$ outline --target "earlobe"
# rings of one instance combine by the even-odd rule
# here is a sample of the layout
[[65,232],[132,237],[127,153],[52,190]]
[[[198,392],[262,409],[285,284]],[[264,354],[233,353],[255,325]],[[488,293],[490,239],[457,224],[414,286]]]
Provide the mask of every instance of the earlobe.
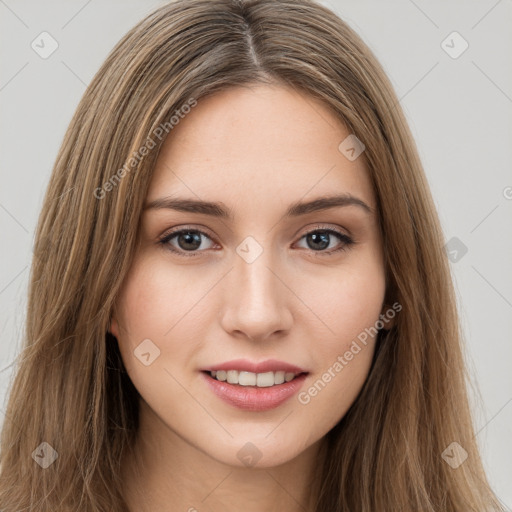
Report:
[[115,337],[118,338],[119,332],[119,325],[117,319],[116,303],[114,303],[110,312],[110,316],[108,325],[107,330],[107,332],[111,334]]
[[379,317],[382,323],[384,324],[382,328],[385,330],[389,330],[396,325],[396,317],[397,311],[392,307],[386,304],[385,304]]
[[116,320],[114,316],[113,315],[110,319],[109,324],[107,331],[115,337],[117,338],[118,336],[118,325]]

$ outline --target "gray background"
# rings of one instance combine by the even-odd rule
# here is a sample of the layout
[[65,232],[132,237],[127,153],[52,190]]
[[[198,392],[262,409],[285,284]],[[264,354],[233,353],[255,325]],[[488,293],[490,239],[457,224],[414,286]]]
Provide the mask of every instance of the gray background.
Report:
[[[466,345],[467,360],[475,389],[470,392],[475,409],[476,435],[492,485],[509,508],[512,504],[512,373],[509,368],[512,361],[512,242],[511,231],[512,209],[512,73],[509,53],[512,46],[512,5],[510,0],[460,1],[395,0],[386,2],[329,0],[321,2],[334,10],[360,34],[382,63],[395,88],[414,135],[437,206],[447,242],[456,237],[450,244],[453,270]],[[1,263],[0,267],[0,418],[2,422],[8,386],[12,375],[12,363],[17,354],[25,312],[28,273],[31,261],[34,230],[50,173],[68,123],[87,85],[115,43],[140,19],[164,2],[135,0],[123,1],[76,0],[70,1],[0,0],[0,109],[0,186]],[[49,32],[59,45],[54,53],[44,60],[30,46],[43,30]],[[450,37],[442,47],[442,42],[455,30],[470,44],[466,51],[454,59],[444,49],[449,44],[452,53],[460,51],[462,41]],[[463,255],[461,243],[468,249]]]

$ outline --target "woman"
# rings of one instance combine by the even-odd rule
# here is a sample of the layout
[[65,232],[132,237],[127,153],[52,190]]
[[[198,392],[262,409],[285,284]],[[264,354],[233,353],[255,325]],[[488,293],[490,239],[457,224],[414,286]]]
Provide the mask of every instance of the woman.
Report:
[[372,53],[348,26],[328,9],[310,1],[182,0],[163,6],[139,23],[117,44],[89,86],[68,129],[51,178],[38,226],[27,313],[26,342],[10,395],[1,440],[0,505],[5,512],[17,510],[225,510],[398,511],[463,511],[504,510],[487,483],[476,446],[467,397],[456,307],[438,219],[412,137],[390,83]]

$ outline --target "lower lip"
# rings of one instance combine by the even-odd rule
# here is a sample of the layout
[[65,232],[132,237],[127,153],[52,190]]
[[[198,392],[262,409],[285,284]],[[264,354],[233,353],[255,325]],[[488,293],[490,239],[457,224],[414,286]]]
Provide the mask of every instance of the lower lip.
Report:
[[272,409],[277,407],[297,393],[308,374],[302,374],[291,381],[269,387],[245,386],[234,384],[230,384],[225,381],[220,381],[210,376],[209,372],[201,372],[207,383],[215,394],[229,404],[238,408],[249,411],[263,411]]

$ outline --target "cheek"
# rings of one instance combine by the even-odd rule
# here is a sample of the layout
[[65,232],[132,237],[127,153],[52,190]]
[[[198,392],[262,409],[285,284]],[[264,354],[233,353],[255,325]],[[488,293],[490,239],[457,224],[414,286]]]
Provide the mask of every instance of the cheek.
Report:
[[324,364],[326,357],[342,354],[349,349],[352,341],[361,335],[364,339],[365,329],[373,327],[381,314],[385,293],[385,283],[384,270],[377,257],[361,257],[354,265],[341,265],[320,277],[316,276],[307,281],[303,280],[304,287],[300,293],[308,299],[305,301],[318,321],[314,323],[318,331],[315,348]]
[[[137,371],[141,363],[134,358],[134,353],[142,342],[149,339],[155,346],[154,350],[162,355],[167,352],[171,342],[173,356],[179,357],[181,350],[192,350],[190,339],[185,343],[180,343],[184,328],[192,322],[197,323],[196,312],[193,307],[200,299],[204,289],[190,281],[190,276],[178,270],[170,272],[169,266],[153,259],[147,259],[133,265],[119,295],[116,308],[119,327],[118,342],[127,370]],[[153,346],[147,342],[149,348]]]
[[385,293],[385,284],[384,271],[378,258],[373,256],[366,258],[362,257],[357,263],[349,267],[341,266],[324,279],[314,278],[315,287],[309,287],[308,304],[322,322],[314,322],[318,330],[309,332],[309,336],[315,343],[311,355],[314,359],[314,374],[298,399],[308,412],[312,422],[317,421],[313,419],[321,417],[324,428],[330,428],[343,416],[354,401],[367,378],[373,356],[377,332],[376,325],[382,310]]

